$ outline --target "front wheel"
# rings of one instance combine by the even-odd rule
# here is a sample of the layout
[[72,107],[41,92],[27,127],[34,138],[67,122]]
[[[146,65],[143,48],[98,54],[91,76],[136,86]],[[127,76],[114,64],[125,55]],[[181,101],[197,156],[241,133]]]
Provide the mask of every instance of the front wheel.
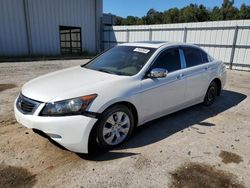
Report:
[[117,105],[112,107],[104,112],[101,117],[98,123],[97,128],[97,143],[98,143],[100,147],[109,149],[121,144],[127,140],[130,136],[131,135],[134,128],[134,119],[133,115],[130,110],[130,109],[125,106],[121,105]]
[[204,99],[204,102],[203,103],[207,106],[209,106],[213,104],[217,95],[218,91],[217,93],[218,89],[217,84],[213,81],[214,82],[210,82],[212,83],[210,84]]

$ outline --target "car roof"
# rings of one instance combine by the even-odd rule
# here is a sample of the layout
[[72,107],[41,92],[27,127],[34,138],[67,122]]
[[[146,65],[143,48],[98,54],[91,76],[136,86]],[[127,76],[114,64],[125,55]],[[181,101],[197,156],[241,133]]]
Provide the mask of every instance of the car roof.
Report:
[[153,48],[159,48],[163,46],[168,47],[179,45],[184,46],[194,47],[198,47],[197,45],[185,43],[180,42],[176,42],[160,41],[141,41],[139,42],[134,42],[119,44],[119,46],[134,46],[138,47]]

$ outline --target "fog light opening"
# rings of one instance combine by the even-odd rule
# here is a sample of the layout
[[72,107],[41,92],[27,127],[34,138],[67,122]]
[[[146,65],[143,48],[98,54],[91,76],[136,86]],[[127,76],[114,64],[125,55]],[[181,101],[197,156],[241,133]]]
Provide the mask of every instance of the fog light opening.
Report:
[[47,133],[47,135],[53,139],[60,139],[63,138],[59,135]]

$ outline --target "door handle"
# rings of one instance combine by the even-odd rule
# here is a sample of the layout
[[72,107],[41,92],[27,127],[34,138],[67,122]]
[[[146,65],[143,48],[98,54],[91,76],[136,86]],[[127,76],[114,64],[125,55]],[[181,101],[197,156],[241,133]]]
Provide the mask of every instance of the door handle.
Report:
[[206,66],[204,69],[206,72],[209,68],[209,66]]
[[177,76],[177,80],[178,78],[179,80],[183,78],[184,74],[180,74]]

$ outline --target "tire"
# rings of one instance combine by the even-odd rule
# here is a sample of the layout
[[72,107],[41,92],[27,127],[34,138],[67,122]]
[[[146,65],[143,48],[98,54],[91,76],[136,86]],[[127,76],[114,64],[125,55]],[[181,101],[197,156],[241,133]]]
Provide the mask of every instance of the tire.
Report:
[[206,94],[204,100],[203,104],[207,106],[211,106],[214,102],[218,93],[218,87],[216,83],[217,82],[212,81],[209,86]]
[[102,148],[107,149],[111,149],[123,143],[128,140],[128,139],[131,135],[134,129],[134,118],[132,113],[130,109],[127,107],[123,105],[116,105],[104,111],[100,119],[97,124],[97,131],[96,138],[98,145]]

